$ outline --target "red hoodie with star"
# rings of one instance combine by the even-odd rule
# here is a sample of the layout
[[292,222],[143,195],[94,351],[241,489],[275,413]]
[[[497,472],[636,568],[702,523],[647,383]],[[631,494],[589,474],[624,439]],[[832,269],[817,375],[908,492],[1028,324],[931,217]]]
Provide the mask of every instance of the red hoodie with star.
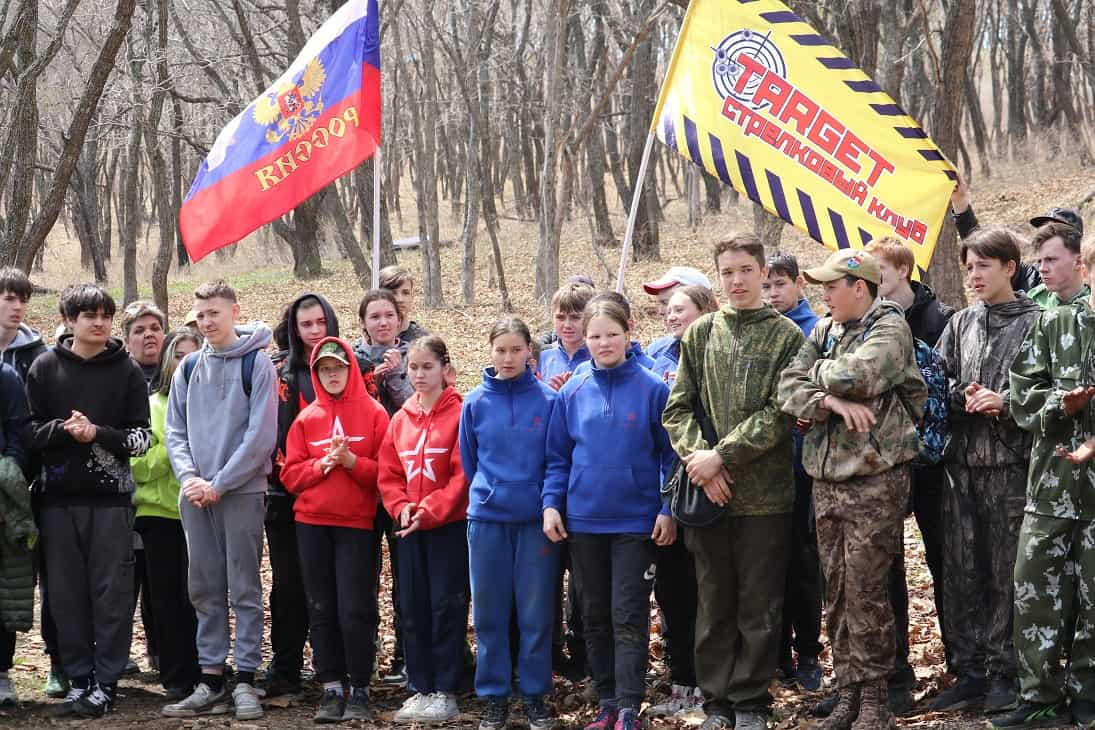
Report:
[[[334,398],[325,391],[313,366],[311,373],[316,399],[301,411],[290,427],[286,441],[285,459],[279,478],[289,492],[296,495],[294,510],[296,521],[307,524],[372,529],[377,506],[378,454],[390,421],[383,407],[367,393],[350,345],[338,338],[328,337],[315,347],[315,353],[324,342],[335,342],[344,350],[351,365],[350,374],[346,388],[339,398]],[[357,458],[352,470],[337,466],[325,475],[319,462],[327,453],[334,434],[348,438],[350,450]]]
[[458,433],[462,399],[452,386],[444,390],[432,409],[428,413],[422,409],[417,394],[408,399],[392,419],[380,451],[378,484],[386,510],[397,522],[404,507],[410,503],[417,504],[422,511],[419,529],[428,530],[465,519],[468,503],[468,484],[463,471],[459,454]]

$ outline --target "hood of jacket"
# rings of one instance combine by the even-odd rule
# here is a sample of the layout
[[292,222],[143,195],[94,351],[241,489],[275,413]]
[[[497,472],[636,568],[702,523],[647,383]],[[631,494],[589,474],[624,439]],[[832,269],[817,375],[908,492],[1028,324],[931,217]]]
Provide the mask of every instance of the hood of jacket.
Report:
[[463,399],[453,386],[446,386],[430,411],[424,410],[419,401],[419,397],[417,393],[406,401],[401,409],[407,413],[408,417],[417,423],[423,422],[432,414],[436,415],[453,408],[460,409]]
[[305,292],[291,302],[286,312],[287,326],[287,336],[289,344],[288,353],[288,359],[293,366],[301,368],[308,368],[311,352],[305,345],[300,336],[296,323],[297,312],[302,301],[309,298],[313,298],[318,301],[325,314],[328,337],[339,337],[340,333],[337,315],[328,301],[323,295],[312,292]]
[[992,305],[978,304],[974,307],[984,307],[989,328],[996,328],[1005,327],[1015,319],[1040,313],[1040,307],[1023,292],[1019,292],[1013,301]]
[[26,350],[44,347],[44,342],[39,332],[29,326],[25,323],[20,323],[18,333],[13,341],[4,351],[5,356]]
[[91,358],[87,359],[81,357],[72,350],[74,338],[72,334],[66,334],[59,339],[56,351],[59,357],[83,363],[97,365],[113,363],[130,357],[121,339],[111,336],[107,341],[105,349]]
[[954,309],[938,300],[931,288],[913,280],[910,285],[914,294],[914,300],[912,304],[905,312],[905,316],[914,337],[923,341],[934,348],[947,322],[954,313]]
[[805,298],[801,298],[796,305],[792,309],[785,313],[785,316],[792,320],[802,331],[804,336],[808,336],[819,319],[819,317],[813,310],[809,303]]
[[350,371],[346,387],[337,399],[327,392],[323,387],[315,367],[316,359],[312,358],[309,364],[310,373],[316,400],[328,405],[334,402],[347,403],[368,398],[363,381],[356,366],[353,348],[346,342],[337,337],[330,336],[321,340],[316,349],[329,342],[337,343],[346,355]]

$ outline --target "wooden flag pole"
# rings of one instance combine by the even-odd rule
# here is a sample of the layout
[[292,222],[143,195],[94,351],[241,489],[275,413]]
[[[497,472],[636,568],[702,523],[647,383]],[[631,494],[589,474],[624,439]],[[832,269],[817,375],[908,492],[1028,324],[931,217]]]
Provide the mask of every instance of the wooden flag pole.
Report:
[[379,289],[380,253],[381,201],[380,184],[381,178],[380,174],[381,166],[381,150],[378,146],[373,156],[374,171],[373,180],[373,234],[371,280],[371,289]]
[[625,235],[621,250],[621,255],[616,284],[616,293],[623,293],[624,287],[624,278],[636,222],[638,207],[641,203],[646,174],[647,166],[655,137],[654,133],[650,133],[646,140],[633,193]]

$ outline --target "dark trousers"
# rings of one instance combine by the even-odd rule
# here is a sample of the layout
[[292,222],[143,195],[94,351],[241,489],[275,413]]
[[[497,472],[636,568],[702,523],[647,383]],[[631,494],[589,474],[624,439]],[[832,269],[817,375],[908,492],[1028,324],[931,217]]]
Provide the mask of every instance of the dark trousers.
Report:
[[644,694],[646,669],[648,660],[650,595],[656,571],[656,547],[648,534],[606,534],[570,533],[569,540],[573,575],[576,580],[582,615],[588,660],[601,703],[638,710]]
[[356,528],[312,525],[297,522],[296,526],[300,559],[308,605],[313,663],[319,682],[346,681],[347,675],[352,687],[368,687],[376,659],[376,634],[378,619],[377,599],[374,586],[376,531]]
[[135,548],[134,593],[134,601],[140,609],[141,621],[145,632],[146,655],[158,663],[159,648],[157,642],[159,633],[155,624],[156,618],[155,613],[148,599],[149,590],[149,580],[148,569],[142,537],[139,547]]
[[[580,604],[577,593],[577,586],[571,571],[571,561],[568,542],[562,542],[560,546],[560,558],[554,595],[554,621],[552,638],[553,662],[560,660],[563,656],[564,646],[572,661],[581,665],[586,663],[585,643]],[[570,581],[563,580],[570,571]]]
[[731,717],[733,708],[764,712],[772,701],[768,688],[777,666],[792,515],[728,516],[709,527],[687,529],[686,544],[695,557],[699,599],[696,633],[696,668],[699,685],[704,695],[704,709],[707,715]]
[[400,540],[398,568],[404,649],[408,681],[415,691],[424,694],[437,692],[456,693],[461,686],[469,607],[469,569],[466,521],[458,521],[434,529],[415,532]]
[[654,589],[654,594],[662,616],[662,636],[665,644],[667,663],[672,683],[689,687],[696,687],[695,652],[695,638],[697,607],[697,587],[695,567],[693,557],[685,546],[682,527],[678,526],[678,540],[670,546],[658,547],[656,558],[657,568]]
[[[948,671],[953,671],[953,651],[945,618],[944,585],[944,544],[943,499],[945,492],[945,475],[942,465],[912,468],[911,507],[923,540],[925,560],[933,582],[933,595]],[[895,669],[888,679],[891,687],[911,690],[916,679],[909,661],[909,641],[908,637],[909,617],[908,592],[903,549],[901,550],[889,572],[889,594],[895,620],[895,644],[896,648]]]
[[14,657],[17,637],[16,632],[8,630],[4,628],[0,628],[0,672],[6,672],[11,669],[14,664]]
[[142,609],[142,616],[156,616],[151,623],[145,620],[146,636],[157,647],[160,681],[165,688],[192,688],[200,677],[196,644],[197,622],[196,615],[188,594],[188,554],[186,541],[180,520],[143,516],[136,519],[135,528],[142,540],[145,572],[144,598],[149,610]]
[[375,557],[375,583],[379,602],[382,565],[382,542],[387,541],[390,566],[391,582],[391,591],[389,597],[392,607],[392,615],[395,644],[392,657],[393,666],[404,661],[404,647],[399,587],[398,554],[399,539],[395,537],[395,523],[380,502],[374,521],[374,528],[377,534],[374,551]]
[[[51,657],[51,665],[57,665],[59,661],[59,653],[57,647],[57,634],[56,625],[49,610],[48,593],[46,582],[47,569],[42,548],[42,543],[39,539],[35,552],[35,568],[39,591],[40,613],[40,633],[45,649],[46,654]],[[36,523],[41,533],[41,496],[35,492],[32,496],[32,505]]]
[[[308,638],[309,618],[304,582],[302,577],[297,540],[297,533],[291,507],[287,509],[267,510],[267,520],[265,526],[272,577],[272,585],[269,598],[270,608],[270,638],[273,655],[270,665],[271,670],[279,676],[293,681],[299,679],[303,664],[303,651]],[[282,496],[271,496],[270,500],[288,500]]]
[[132,506],[45,505],[41,511],[41,536],[50,578],[47,586],[52,613],[63,620],[57,622],[58,647],[63,671],[70,678],[95,677],[100,683],[117,683],[127,663],[133,620],[133,580],[134,562],[132,537],[134,517]]
[[782,631],[779,660],[781,666],[791,666],[793,648],[800,660],[816,661],[821,651],[820,635],[823,593],[823,584],[813,511],[812,480],[803,470],[795,468],[796,491],[790,530],[790,546],[783,608]]

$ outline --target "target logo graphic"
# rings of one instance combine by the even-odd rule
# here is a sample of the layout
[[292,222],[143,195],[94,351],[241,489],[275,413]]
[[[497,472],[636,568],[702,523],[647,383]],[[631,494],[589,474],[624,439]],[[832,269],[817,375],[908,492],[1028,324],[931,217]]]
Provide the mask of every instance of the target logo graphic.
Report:
[[713,83],[722,99],[731,96],[743,104],[758,110],[761,105],[753,104],[753,97],[761,83],[762,77],[754,74],[739,93],[735,87],[744,69],[737,59],[743,53],[755,59],[767,69],[786,79],[787,73],[786,64],[782,55],[770,38],[771,30],[765,36],[749,29],[742,29],[724,38],[717,48],[711,48],[715,55],[712,69]]

